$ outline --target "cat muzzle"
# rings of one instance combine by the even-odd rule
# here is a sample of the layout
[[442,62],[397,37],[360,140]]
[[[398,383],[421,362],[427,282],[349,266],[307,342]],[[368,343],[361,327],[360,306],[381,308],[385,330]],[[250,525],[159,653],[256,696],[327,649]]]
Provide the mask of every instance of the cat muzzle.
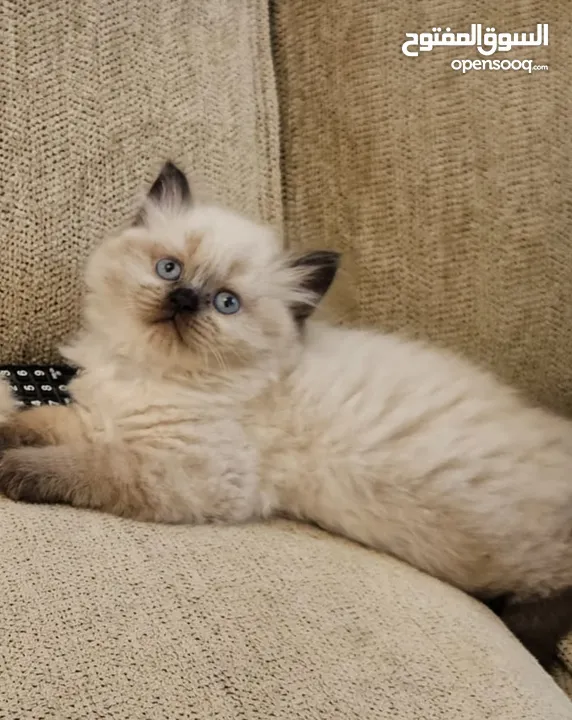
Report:
[[183,313],[188,314],[194,313],[199,309],[200,299],[198,293],[194,290],[190,288],[176,288],[167,295],[167,306],[170,311],[175,314]]

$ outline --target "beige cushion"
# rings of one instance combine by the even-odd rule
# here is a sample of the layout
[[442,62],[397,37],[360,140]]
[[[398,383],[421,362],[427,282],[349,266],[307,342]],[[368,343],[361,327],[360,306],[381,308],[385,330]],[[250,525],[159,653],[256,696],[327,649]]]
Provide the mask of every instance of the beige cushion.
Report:
[[0,35],[1,100],[0,131],[1,204],[0,221],[0,362],[9,360],[44,361],[54,357],[56,344],[77,324],[81,268],[89,249],[105,235],[130,218],[136,193],[142,192],[165,159],[172,158],[197,175],[205,193],[263,220],[280,221],[277,106],[270,49],[268,8],[266,0],[221,0],[206,3],[199,0],[119,0],[87,3],[64,0],[37,0],[3,5]]
[[[572,413],[572,96],[567,68],[572,50],[570,3],[517,0],[390,2],[351,0],[315,3],[304,0],[278,0],[275,23],[283,132],[287,234],[291,244],[335,246],[346,252],[346,276],[332,294],[333,309],[342,319],[429,337],[470,354],[549,405]],[[546,72],[474,71],[464,75],[450,68],[452,58],[481,58],[475,49],[442,47],[413,58],[401,54],[406,32],[430,31],[434,25],[450,26],[456,32],[468,30],[470,22],[493,23],[498,31],[533,31],[538,23],[549,22],[549,47],[513,50],[496,57],[526,59],[550,66]]]
[[509,720],[572,720],[572,705],[548,675],[544,673],[491,613],[463,594],[396,561],[314,529],[283,523],[242,527],[169,527],[139,524],[85,511],[20,505],[0,500],[0,651],[1,655],[0,716],[25,720],[88,720],[111,716],[114,720],[194,718],[285,720],[373,718],[481,720],[488,717]]

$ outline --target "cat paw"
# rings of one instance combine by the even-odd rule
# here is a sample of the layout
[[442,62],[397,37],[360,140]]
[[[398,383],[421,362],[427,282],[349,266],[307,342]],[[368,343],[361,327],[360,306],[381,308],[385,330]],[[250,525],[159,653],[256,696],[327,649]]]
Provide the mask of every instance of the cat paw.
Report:
[[58,502],[53,496],[53,484],[50,480],[34,463],[30,463],[29,453],[34,450],[15,450],[9,449],[0,460],[0,492],[11,500],[32,503]]
[[19,434],[13,425],[8,424],[0,425],[0,456],[9,449],[18,447],[20,444]]
[[12,449],[24,447],[39,446],[45,443],[38,433],[16,422],[0,424],[0,457],[7,451]]

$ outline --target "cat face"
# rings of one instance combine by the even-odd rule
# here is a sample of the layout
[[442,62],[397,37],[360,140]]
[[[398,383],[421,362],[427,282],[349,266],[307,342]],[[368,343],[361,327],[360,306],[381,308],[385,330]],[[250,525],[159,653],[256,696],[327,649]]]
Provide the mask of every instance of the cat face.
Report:
[[285,357],[300,341],[300,329],[334,279],[340,258],[336,252],[317,252],[294,258],[285,254],[271,231],[236,214],[216,207],[194,205],[186,176],[172,164],[167,164],[153,185],[133,226],[123,233],[104,242],[91,257],[86,274],[87,294],[86,317],[89,327],[107,340],[120,355],[178,370],[223,370],[232,368],[258,366],[273,358]]

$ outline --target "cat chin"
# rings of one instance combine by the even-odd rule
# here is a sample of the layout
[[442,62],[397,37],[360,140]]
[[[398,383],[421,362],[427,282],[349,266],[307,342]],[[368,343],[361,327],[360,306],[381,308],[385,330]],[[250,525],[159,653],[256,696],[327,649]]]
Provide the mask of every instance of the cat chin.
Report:
[[132,329],[121,333],[115,327],[112,333],[109,328],[101,332],[85,331],[60,350],[61,355],[72,365],[91,371],[103,366],[107,367],[112,375],[126,375],[140,374],[158,379],[199,377],[213,389],[221,381],[226,387],[230,381],[238,383],[238,375],[260,375],[256,385],[267,380],[275,364],[270,355],[261,352],[258,364],[248,358],[244,365],[237,363],[237,355],[230,354],[221,356],[212,355],[194,344],[192,336],[183,326],[182,332],[177,331],[170,321],[148,327],[144,331]]

